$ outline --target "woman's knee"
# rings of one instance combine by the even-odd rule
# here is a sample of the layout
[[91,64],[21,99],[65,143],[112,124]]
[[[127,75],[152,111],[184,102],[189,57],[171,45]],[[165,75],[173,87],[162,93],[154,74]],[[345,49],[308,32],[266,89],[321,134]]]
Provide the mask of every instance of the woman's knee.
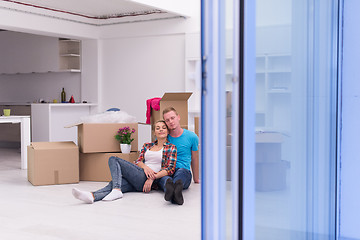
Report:
[[117,157],[113,156],[111,156],[108,160],[108,162],[109,166],[113,164],[113,163],[117,161]]

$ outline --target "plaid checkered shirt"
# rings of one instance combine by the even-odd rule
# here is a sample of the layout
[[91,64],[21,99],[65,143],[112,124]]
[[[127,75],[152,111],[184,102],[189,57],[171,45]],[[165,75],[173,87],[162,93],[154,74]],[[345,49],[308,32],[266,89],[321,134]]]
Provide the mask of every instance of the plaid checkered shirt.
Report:
[[[169,176],[173,175],[175,171],[177,155],[177,151],[176,146],[172,144],[167,140],[164,144],[163,147],[162,161],[161,166],[161,170],[166,170]],[[150,149],[155,145],[157,144],[157,139],[155,142],[147,143],[144,144],[141,150],[139,157],[135,162],[135,164],[138,164],[141,160],[141,162],[145,163],[145,152]]]

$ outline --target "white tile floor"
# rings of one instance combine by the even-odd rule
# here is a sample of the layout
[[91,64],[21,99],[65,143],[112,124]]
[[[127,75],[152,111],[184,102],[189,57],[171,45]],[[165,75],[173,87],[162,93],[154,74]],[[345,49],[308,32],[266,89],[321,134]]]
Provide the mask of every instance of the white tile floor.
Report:
[[0,233],[1,239],[11,240],[15,239],[28,240],[50,240],[71,239],[82,240],[141,239],[184,239],[188,240],[195,239],[200,239],[201,229],[200,204],[200,185],[192,184],[188,190],[184,191],[185,204],[181,206],[170,204],[163,199],[163,193],[154,191],[148,194],[138,193],[126,193],[123,199],[112,202],[98,202],[90,205],[84,204],[73,197],[70,190],[74,187],[91,191],[103,187],[106,183],[98,182],[82,182],[75,184],[40,186],[34,187],[27,180],[27,171],[20,169],[20,152],[15,149],[0,149],[0,204],[1,208],[0,217]]

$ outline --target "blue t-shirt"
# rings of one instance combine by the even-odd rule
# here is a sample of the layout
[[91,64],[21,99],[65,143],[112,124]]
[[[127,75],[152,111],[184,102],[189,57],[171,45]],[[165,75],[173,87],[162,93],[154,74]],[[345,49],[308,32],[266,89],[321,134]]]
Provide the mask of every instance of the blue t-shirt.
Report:
[[176,169],[180,168],[184,168],[190,170],[191,162],[191,155],[192,151],[197,151],[198,149],[198,145],[199,141],[198,137],[195,133],[185,129],[182,130],[184,130],[181,136],[177,137],[171,137],[169,133],[168,138],[168,139],[171,143],[175,145],[177,149],[177,156]]

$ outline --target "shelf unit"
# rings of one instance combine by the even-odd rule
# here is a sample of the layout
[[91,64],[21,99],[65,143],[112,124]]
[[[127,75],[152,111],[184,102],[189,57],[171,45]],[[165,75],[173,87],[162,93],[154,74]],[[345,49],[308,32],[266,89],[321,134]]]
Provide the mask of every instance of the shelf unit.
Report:
[[264,54],[256,56],[256,127],[263,130],[284,131],[290,131],[290,118],[291,90],[291,54]]
[[185,91],[193,93],[188,102],[189,108],[189,112],[200,113],[201,87],[201,62],[199,58],[187,58],[185,64],[186,68]]
[[80,40],[70,39],[66,39],[60,38],[59,41],[59,67],[61,71],[76,72],[80,72],[81,70],[81,44]]

